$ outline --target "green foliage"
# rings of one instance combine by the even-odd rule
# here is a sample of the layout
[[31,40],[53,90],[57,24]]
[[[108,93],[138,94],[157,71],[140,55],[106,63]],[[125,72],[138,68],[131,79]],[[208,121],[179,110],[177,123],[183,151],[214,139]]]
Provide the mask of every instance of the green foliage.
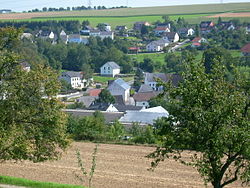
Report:
[[99,95],[99,97],[96,101],[96,102],[101,103],[110,104],[114,104],[115,102],[115,100],[114,95],[113,97],[107,89],[103,89]]
[[118,121],[115,121],[115,122],[111,124],[109,128],[110,140],[119,140],[123,137],[121,136],[124,136],[125,132],[124,126]]
[[[185,75],[183,74],[183,81],[177,88],[166,84],[164,93],[172,105],[171,116],[158,120],[155,124],[156,132],[161,139],[162,144],[158,147],[156,151],[148,156],[156,159],[152,164],[153,168],[161,161],[167,158],[172,157],[186,165],[190,165],[196,168],[206,183],[211,182],[215,188],[221,188],[237,180],[241,180],[244,183],[249,183],[250,165],[250,126],[249,128],[250,119],[249,106],[250,108],[249,95],[249,78],[242,79],[236,74],[231,82],[226,80],[225,75],[227,71],[225,67],[218,63],[213,66],[208,75],[204,67],[201,63],[197,64],[190,62],[186,65]],[[192,149],[191,160],[186,160],[180,157],[183,149]]]
[[85,63],[84,65],[83,63],[81,70],[82,70],[83,76],[84,79],[88,79],[92,78],[94,71],[91,67],[90,65]]
[[68,110],[69,109],[84,109],[87,107],[83,104],[85,103],[80,102],[76,102],[78,101],[74,102],[73,104],[70,104],[66,106]]
[[[1,29],[0,36],[5,36],[4,38],[0,38],[1,49],[0,54],[0,81],[1,79],[0,88],[0,160],[30,160],[36,162],[54,159],[58,158],[63,150],[69,145],[69,141],[67,137],[65,124],[66,122],[66,116],[61,110],[64,106],[55,97],[58,93],[60,86],[58,79],[58,75],[48,67],[38,63],[33,65],[31,70],[28,72],[24,70],[20,64],[20,59],[19,55],[12,52],[13,43],[17,40],[16,37],[19,36],[14,29],[5,28],[7,29]],[[8,36],[12,36],[7,39]]]
[[136,123],[134,123],[130,129],[129,131],[132,136],[132,139],[129,141],[131,142],[143,144],[152,144],[156,143],[156,138],[154,134],[154,130],[153,130],[152,126],[148,125],[149,126],[142,126]]

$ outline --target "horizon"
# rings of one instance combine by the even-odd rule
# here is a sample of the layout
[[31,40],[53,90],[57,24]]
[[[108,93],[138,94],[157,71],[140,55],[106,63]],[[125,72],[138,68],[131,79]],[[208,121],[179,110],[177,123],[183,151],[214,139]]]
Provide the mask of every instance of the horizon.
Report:
[[117,1],[111,3],[107,0],[103,0],[100,2],[96,0],[76,0],[74,2],[67,0],[54,1],[46,0],[42,0],[39,2],[35,2],[32,0],[22,0],[18,1],[12,0],[0,0],[4,5],[3,9],[10,9],[14,12],[19,12],[28,11],[36,8],[40,10],[44,7],[58,8],[62,7],[65,8],[70,7],[70,8],[78,6],[83,6],[88,7],[89,5],[89,1],[91,2],[91,7],[98,6],[104,6],[108,8],[122,6],[126,6],[134,8],[135,7],[145,7],[166,6],[191,5],[206,4],[221,4],[223,1],[223,4],[232,3],[247,3],[250,1],[248,0],[190,0],[190,3],[187,4],[182,2],[178,0],[171,0],[166,2],[166,0],[158,0],[157,3],[155,1],[151,0],[143,0],[145,1],[139,0],[135,1],[135,0],[131,2],[131,0],[115,0]]

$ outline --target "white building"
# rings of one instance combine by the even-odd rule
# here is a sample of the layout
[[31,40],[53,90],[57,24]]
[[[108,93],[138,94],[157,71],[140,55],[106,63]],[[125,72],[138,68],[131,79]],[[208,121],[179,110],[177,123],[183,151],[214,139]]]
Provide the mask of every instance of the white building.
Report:
[[66,72],[62,72],[60,79],[63,79],[64,80],[72,86],[72,88],[77,89],[82,89],[82,88],[86,87],[87,83],[87,80],[86,80],[82,78],[82,73],[80,72],[68,71]]
[[108,62],[104,64],[100,69],[100,71],[102,76],[110,76],[115,77],[115,75],[120,74],[120,66],[118,65],[114,62]]
[[107,89],[108,89],[108,91],[112,94],[110,95],[117,96],[122,96],[123,100],[125,103],[129,101],[130,93],[130,88],[131,88],[125,81],[120,78],[119,79],[112,81],[109,85]]
[[105,23],[104,24],[105,31],[111,31],[111,26],[109,24]]
[[98,37],[99,37],[103,40],[105,38],[111,38],[113,41],[114,37],[114,32],[110,31],[105,31],[95,30],[91,30],[89,34],[89,36]]
[[170,40],[168,41],[175,43],[173,42],[178,42],[180,38],[179,37],[178,33],[174,32],[167,32],[166,34],[165,32],[163,39],[168,40]]
[[164,47],[168,46],[170,42],[169,41],[168,39],[164,38],[161,39],[156,41],[154,41],[150,42],[146,47],[147,52],[148,51],[157,52],[162,51]]

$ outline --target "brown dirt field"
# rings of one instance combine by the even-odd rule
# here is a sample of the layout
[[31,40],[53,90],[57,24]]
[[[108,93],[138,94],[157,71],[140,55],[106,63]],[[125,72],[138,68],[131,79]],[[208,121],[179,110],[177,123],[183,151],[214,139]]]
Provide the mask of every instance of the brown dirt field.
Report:
[[[147,170],[150,166],[150,160],[144,157],[155,149],[151,147],[118,145],[104,144],[100,144],[97,153],[97,165],[93,180],[93,187],[100,188],[128,188],[126,187],[136,188],[200,188],[204,187],[203,182],[196,170],[190,167],[182,165],[173,160],[168,160],[161,163],[159,167],[153,172]],[[87,170],[91,169],[90,168],[92,157],[91,157],[95,144],[91,143],[80,143],[75,142],[67,152],[63,155],[62,160],[35,164],[27,161],[17,163],[11,162],[7,162],[3,164],[0,164],[0,174],[3,175],[19,177],[41,181],[55,182],[69,184],[81,184],[76,178],[74,174],[78,172],[77,161],[75,151],[78,147],[80,151]],[[227,187],[236,188],[241,186],[238,183]],[[188,157],[191,153],[186,152],[183,157]]]
[[209,18],[213,18],[224,17],[250,17],[250,12],[243,12],[239,13],[226,13],[218,14],[210,16],[206,16]]

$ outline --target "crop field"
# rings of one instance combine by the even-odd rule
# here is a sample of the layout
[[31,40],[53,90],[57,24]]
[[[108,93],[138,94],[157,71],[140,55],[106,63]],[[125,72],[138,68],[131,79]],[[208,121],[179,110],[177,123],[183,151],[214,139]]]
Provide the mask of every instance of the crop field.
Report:
[[[226,4],[217,4],[195,5],[168,6],[154,7],[127,8],[119,9],[97,10],[70,11],[54,12],[42,12],[26,13],[22,13],[0,14],[0,20],[30,21],[60,20],[77,20],[81,21],[85,20],[89,20],[92,26],[95,26],[99,23],[108,23],[114,27],[117,25],[127,25],[127,27],[131,28],[133,23],[137,21],[143,21],[154,22],[158,20],[162,20],[162,15],[169,15],[171,20],[175,20],[179,17],[183,17],[191,24],[196,24],[203,20],[212,19],[207,17],[216,15],[220,13],[229,13],[250,12],[250,3],[228,3]],[[244,21],[249,18],[240,15],[239,13],[238,18]],[[227,20],[232,17],[227,16]],[[218,18],[212,18],[215,20]]]
[[[93,187],[98,188],[125,188],[129,187],[138,188],[152,187],[163,188],[201,188],[205,187],[202,180],[196,170],[191,167],[182,165],[173,160],[169,160],[161,163],[153,172],[147,170],[150,166],[150,159],[144,157],[155,149],[153,147],[135,146],[100,144],[97,152],[96,167],[93,182]],[[40,163],[22,162],[14,163],[16,162],[7,162],[3,164],[0,164],[0,174],[3,175],[25,178],[33,180],[42,181],[54,182],[68,184],[75,184],[79,185],[82,183],[74,176],[78,174],[79,170],[75,153],[76,148],[80,150],[86,170],[89,171],[91,164],[92,157],[91,157],[95,144],[91,143],[77,143],[75,142],[67,152],[63,156],[61,160],[57,161]],[[239,182],[227,187],[236,188],[240,188]],[[187,151],[183,157],[187,158],[191,155]],[[87,178],[84,184],[87,185]]]

